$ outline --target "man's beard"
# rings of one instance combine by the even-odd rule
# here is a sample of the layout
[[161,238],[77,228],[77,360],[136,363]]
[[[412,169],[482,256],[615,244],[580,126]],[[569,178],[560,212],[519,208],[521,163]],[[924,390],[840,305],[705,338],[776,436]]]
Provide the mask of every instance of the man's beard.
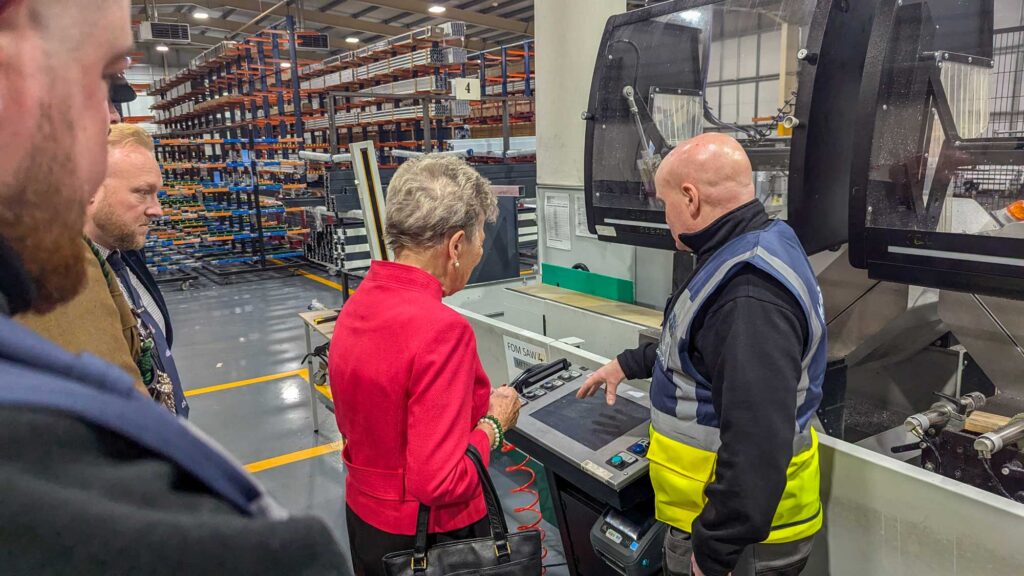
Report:
[[104,247],[110,250],[130,251],[143,249],[146,240],[138,236],[138,227],[126,222],[108,202],[101,196],[97,202],[92,218],[93,225],[102,232],[103,236],[111,245]]
[[0,189],[0,234],[21,258],[25,271],[33,284],[34,292],[30,310],[39,313],[46,313],[77,295],[84,283],[86,273],[82,233],[88,199],[74,170],[68,170],[68,162],[74,164],[73,149],[66,135],[75,133],[74,122],[68,118],[58,118],[51,106],[45,106],[40,127],[24,164],[15,170],[11,181]]

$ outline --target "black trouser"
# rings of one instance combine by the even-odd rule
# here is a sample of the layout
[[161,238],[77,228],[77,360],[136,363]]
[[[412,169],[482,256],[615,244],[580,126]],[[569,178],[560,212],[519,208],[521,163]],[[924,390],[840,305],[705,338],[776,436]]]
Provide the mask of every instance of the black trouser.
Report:
[[[806,566],[812,547],[814,536],[802,540],[781,544],[755,544],[745,549],[732,573],[733,576],[798,576]],[[690,576],[692,549],[690,534],[671,527],[666,533],[664,544],[664,574],[668,576]]]
[[[414,536],[397,535],[382,531],[368,524],[356,515],[350,508],[346,507],[346,517],[354,571],[356,576],[384,576],[382,557],[390,553],[409,551],[414,548]],[[461,529],[449,532],[429,535],[428,546],[454,541],[485,537],[490,536],[490,526],[486,516],[476,523]]]

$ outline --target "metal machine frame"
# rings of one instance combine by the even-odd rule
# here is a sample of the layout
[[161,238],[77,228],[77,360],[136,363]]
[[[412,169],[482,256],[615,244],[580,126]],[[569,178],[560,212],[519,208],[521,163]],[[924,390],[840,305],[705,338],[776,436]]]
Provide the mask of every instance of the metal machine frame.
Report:
[[[858,91],[874,10],[874,3],[843,0],[817,0],[798,76],[799,89],[793,116],[796,122],[789,148],[769,147],[747,149],[755,169],[774,167],[788,157],[790,173],[788,195],[790,222],[809,254],[838,247],[847,241],[849,159],[853,149],[851,139],[836,136],[853,131]],[[585,180],[588,227],[601,241],[674,250],[674,241],[663,221],[656,219],[661,213],[637,210],[631,219],[649,221],[652,226],[643,228],[611,224],[616,234],[604,233],[607,219],[621,219],[617,210],[596,206],[593,201],[593,145],[600,118],[594,118],[602,67],[596,66],[586,113]],[[607,23],[602,38],[602,47],[607,44],[615,28],[695,8],[717,4],[724,0],[672,0],[612,17]]]
[[[935,227],[944,203],[952,173],[960,167],[992,163],[1024,165],[1024,137],[964,138],[959,135],[939,73],[938,63],[946,59],[969,58],[947,51],[933,51],[930,46],[934,30],[926,2],[905,5],[897,0],[881,0],[870,43],[859,103],[859,118],[850,184],[850,258],[853,265],[867,270],[872,278],[930,287],[1015,298],[1024,295],[1024,239],[941,232],[936,232]],[[883,206],[869,206],[868,189],[877,116],[882,100],[892,56],[889,43],[901,18],[914,18],[926,33],[919,38],[919,46],[929,53],[918,53],[918,61],[911,71],[920,107],[917,111],[923,120],[934,105],[945,137],[928,201],[923,200],[923,179],[916,179],[914,166],[905,166],[902,183],[915,207],[923,211],[914,230],[870,226],[867,220],[869,210],[887,208]],[[924,146],[930,134],[927,123],[921,126],[920,143]],[[906,11],[920,10],[918,15]]]
[[373,260],[393,260],[393,254],[386,244],[384,235],[386,214],[384,210],[385,205],[375,148],[372,140],[350,144],[350,152],[354,157],[353,168],[356,178],[359,199],[362,206],[371,255]]

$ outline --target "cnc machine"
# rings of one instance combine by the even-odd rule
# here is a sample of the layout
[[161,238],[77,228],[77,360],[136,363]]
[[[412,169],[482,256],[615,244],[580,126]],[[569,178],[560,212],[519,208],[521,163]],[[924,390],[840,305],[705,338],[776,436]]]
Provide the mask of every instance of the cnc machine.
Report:
[[[605,243],[672,250],[674,246],[650,183],[660,161],[679,141],[713,129],[737,136],[752,159],[758,196],[776,218],[785,218],[798,234],[815,267],[825,298],[830,360],[821,410],[822,494],[826,524],[805,574],[1015,574],[1024,561],[1016,536],[1024,522],[1024,506],[1011,501],[1024,489],[1019,444],[1024,428],[1024,308],[1016,298],[1024,297],[1024,133],[1024,4],[1018,0],[674,0],[612,17],[603,31],[586,110],[585,204],[588,230]],[[657,560],[645,552],[658,545],[644,455],[646,382],[628,382],[613,409],[569,402],[587,372],[642,338],[657,340],[660,332],[578,306],[513,294],[502,321],[463,311],[474,327],[484,365],[493,381],[514,377],[509,350],[522,345],[542,363],[566,357],[568,368],[539,376],[523,392],[524,409],[511,441],[544,466],[571,575],[654,573]],[[559,341],[571,324],[583,350]]]

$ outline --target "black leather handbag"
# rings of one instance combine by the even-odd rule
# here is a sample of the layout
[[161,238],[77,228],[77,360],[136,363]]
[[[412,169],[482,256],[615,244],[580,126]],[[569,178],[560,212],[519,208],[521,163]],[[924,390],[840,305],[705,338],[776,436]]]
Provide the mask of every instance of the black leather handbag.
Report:
[[383,559],[385,573],[389,576],[463,576],[476,575],[499,576],[539,576],[542,572],[542,547],[540,531],[532,530],[509,534],[506,521],[495,490],[480,455],[472,445],[467,450],[467,454],[477,469],[486,503],[491,533],[489,537],[450,542],[428,548],[427,544],[430,507],[420,504],[414,550],[388,554]]

